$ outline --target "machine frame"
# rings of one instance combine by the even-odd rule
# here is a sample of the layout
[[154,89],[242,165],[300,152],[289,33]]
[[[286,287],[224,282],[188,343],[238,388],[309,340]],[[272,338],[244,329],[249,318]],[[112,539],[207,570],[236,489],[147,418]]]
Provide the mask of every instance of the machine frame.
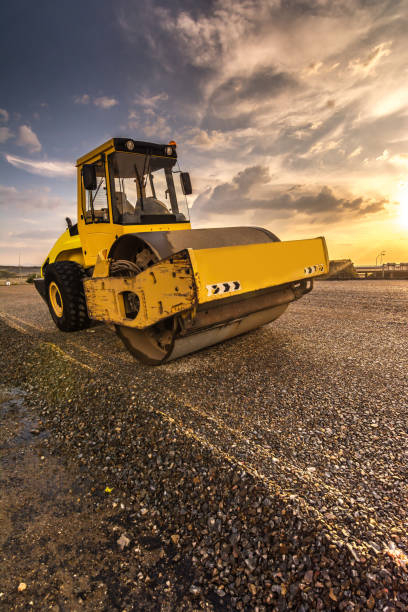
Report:
[[[176,142],[163,145],[121,138],[113,138],[77,160],[77,224],[73,225],[69,219],[67,229],[54,245],[42,267],[42,278],[35,281],[35,285],[47,303],[55,323],[62,331],[75,331],[88,326],[93,320],[115,325],[118,334],[128,349],[141,360],[151,364],[159,364],[254,329],[281,316],[291,302],[300,298],[312,289],[313,279],[327,273],[329,262],[326,244],[323,237],[282,242],[267,229],[252,227],[236,227],[205,229],[191,229],[191,223],[179,214],[174,190],[173,167],[177,160]],[[113,207],[113,173],[118,171],[115,159],[110,170],[109,155],[116,153],[145,155],[141,176],[135,160],[136,203],[134,208],[126,201],[137,219],[147,218],[153,222],[136,224],[116,223]],[[165,204],[154,197],[142,196],[149,179],[152,186],[152,172],[164,169],[171,202],[171,211],[166,207],[170,222],[164,223],[162,213],[145,214],[144,199],[160,211]],[[94,209],[94,199],[90,196],[91,214],[86,207],[86,192],[98,194],[105,176],[107,208]],[[183,194],[192,193],[189,175],[179,170]],[[156,163],[154,171],[149,168],[151,158],[173,160],[174,164]],[[96,165],[104,170],[98,187]],[[131,164],[128,168],[134,178]]]

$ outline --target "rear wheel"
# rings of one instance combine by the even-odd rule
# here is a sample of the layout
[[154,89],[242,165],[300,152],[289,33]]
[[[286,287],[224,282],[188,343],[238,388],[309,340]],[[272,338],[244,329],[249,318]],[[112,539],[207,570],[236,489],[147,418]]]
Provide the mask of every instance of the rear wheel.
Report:
[[82,281],[85,276],[85,272],[81,266],[75,262],[65,261],[47,265],[45,276],[45,282],[47,301],[51,315],[58,328],[63,331],[75,331],[89,327],[91,321],[88,315]]

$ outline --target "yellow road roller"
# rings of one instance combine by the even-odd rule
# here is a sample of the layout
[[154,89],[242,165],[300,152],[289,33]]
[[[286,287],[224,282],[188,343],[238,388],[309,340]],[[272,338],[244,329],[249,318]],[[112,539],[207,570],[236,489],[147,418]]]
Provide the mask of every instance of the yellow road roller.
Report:
[[67,228],[50,251],[42,267],[41,278],[35,281],[36,288],[47,303],[52,317],[59,329],[66,332],[85,329],[93,320],[113,325],[125,345],[134,356],[147,364],[161,364],[257,328],[278,318],[292,302],[312,290],[314,278],[328,272],[328,256],[324,237],[282,242],[269,230],[256,227],[237,227],[202,229],[191,229],[186,197],[192,193],[190,175],[178,168],[176,143],[157,144],[124,138],[114,138],[77,160],[77,224],[67,218]]

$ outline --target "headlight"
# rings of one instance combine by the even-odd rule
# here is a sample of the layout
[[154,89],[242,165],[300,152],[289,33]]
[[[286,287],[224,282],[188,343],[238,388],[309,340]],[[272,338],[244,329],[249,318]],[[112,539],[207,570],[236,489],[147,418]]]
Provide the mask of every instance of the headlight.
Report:
[[173,148],[171,146],[167,146],[166,145],[165,150],[166,155],[172,155],[173,153]]
[[128,140],[126,143],[126,148],[130,151],[134,150],[134,142],[132,140]]

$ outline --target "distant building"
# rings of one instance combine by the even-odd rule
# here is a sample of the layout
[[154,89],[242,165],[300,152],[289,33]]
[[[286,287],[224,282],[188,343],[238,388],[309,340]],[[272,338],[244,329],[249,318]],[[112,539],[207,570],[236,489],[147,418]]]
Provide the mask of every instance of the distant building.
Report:
[[344,259],[340,260],[330,260],[329,271],[327,275],[320,277],[321,280],[350,280],[358,278],[353,262],[349,259]]
[[388,262],[384,264],[383,265],[383,269],[386,270],[390,270],[403,271],[408,270],[408,263],[404,262],[398,263],[392,263]]
[[362,278],[374,280],[376,279],[381,280],[385,279],[388,280],[393,279],[408,280],[408,263],[404,262],[398,263],[392,262],[388,262],[379,266],[375,265],[367,266],[369,265],[360,266],[356,266],[356,271],[359,277]]

